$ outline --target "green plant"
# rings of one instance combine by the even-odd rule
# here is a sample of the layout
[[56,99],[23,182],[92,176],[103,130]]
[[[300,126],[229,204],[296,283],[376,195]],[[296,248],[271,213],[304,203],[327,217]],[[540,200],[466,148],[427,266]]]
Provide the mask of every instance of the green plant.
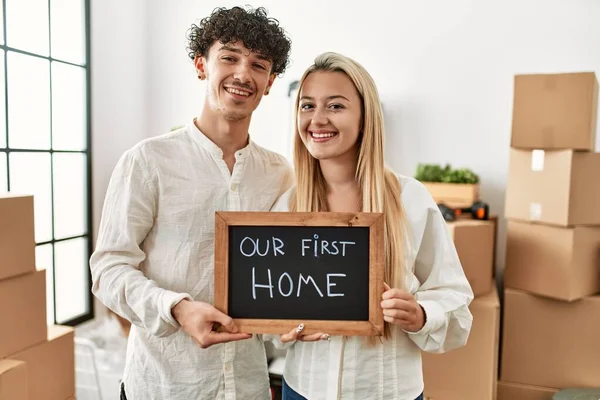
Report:
[[424,164],[422,163],[417,166],[417,170],[415,176],[416,180],[427,182],[442,182],[444,176],[448,173],[450,169],[449,165],[443,168],[439,165],[435,164]]
[[479,176],[469,169],[465,168],[457,169],[452,169],[448,163],[443,168],[438,164],[431,164],[419,163],[415,175],[415,179],[424,182],[438,182],[451,183],[474,184],[479,183]]

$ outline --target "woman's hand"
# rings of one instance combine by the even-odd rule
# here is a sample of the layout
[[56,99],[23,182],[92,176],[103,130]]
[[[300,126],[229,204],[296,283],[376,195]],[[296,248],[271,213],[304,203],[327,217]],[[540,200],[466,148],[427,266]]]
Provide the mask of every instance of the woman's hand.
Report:
[[402,329],[409,332],[417,332],[425,325],[425,313],[423,309],[417,302],[414,296],[409,292],[396,288],[392,289],[384,282],[385,290],[382,297],[381,307],[383,308],[384,320],[397,325]]
[[303,335],[301,334],[304,328],[304,324],[300,324],[297,328],[292,329],[289,333],[281,335],[279,340],[283,343],[285,343],[298,340],[298,341],[311,342],[322,340],[330,340],[330,335],[325,333],[321,333],[321,332],[308,335]]

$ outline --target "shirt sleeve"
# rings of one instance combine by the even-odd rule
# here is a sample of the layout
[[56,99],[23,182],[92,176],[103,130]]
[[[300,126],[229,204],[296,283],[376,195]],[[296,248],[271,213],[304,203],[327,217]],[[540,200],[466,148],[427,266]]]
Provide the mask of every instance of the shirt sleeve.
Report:
[[419,332],[407,332],[409,336],[422,350],[433,353],[442,353],[465,345],[472,327],[472,314],[468,308],[474,296],[469,283],[465,275],[446,223],[433,199],[425,187],[421,183],[416,183],[418,193],[417,200],[421,205],[421,211],[426,205],[426,210],[421,212],[418,221],[420,240],[418,244],[414,268],[414,273],[421,285],[415,294],[415,298],[425,311],[426,323]]
[[153,281],[147,278],[139,268],[140,263],[147,257],[141,246],[152,226],[156,212],[158,192],[149,175],[151,170],[143,162],[138,150],[134,149],[125,153],[118,162],[111,177],[106,194],[95,250],[90,259],[90,266],[92,277],[92,292],[107,307],[137,326],[143,327],[149,333],[159,337],[167,336],[179,330],[179,325],[170,312],[172,307],[185,298],[192,300],[189,294],[177,293],[161,288]]

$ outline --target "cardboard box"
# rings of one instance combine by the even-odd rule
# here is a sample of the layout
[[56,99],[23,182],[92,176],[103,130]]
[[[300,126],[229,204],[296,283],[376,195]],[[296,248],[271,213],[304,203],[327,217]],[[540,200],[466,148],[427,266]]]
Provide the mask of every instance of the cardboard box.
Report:
[[443,203],[450,207],[456,208],[457,207],[470,207],[473,203],[479,199],[479,184],[462,184],[450,183],[428,182],[422,182],[437,203]]
[[557,151],[546,151],[538,150],[532,151],[511,149],[510,154],[509,169],[505,208],[505,218],[549,224],[560,226],[589,225],[600,225],[600,180],[596,175],[600,168],[600,153],[576,152],[571,150]]
[[500,381],[498,383],[498,395],[497,400],[553,400],[553,395],[558,392],[558,389],[541,387]]
[[25,362],[14,360],[0,360],[0,400],[29,400],[28,391],[27,366]]
[[541,297],[522,291],[511,289],[505,289],[503,316],[503,338],[501,372],[500,379],[504,381],[560,389],[572,387],[598,387],[600,380],[600,296],[587,297],[571,303]]
[[447,223],[451,234],[464,271],[473,291],[475,296],[487,294],[492,290],[494,271],[495,225],[493,221],[485,221],[465,219],[462,219]]
[[58,400],[64,400],[75,396],[75,368],[74,329],[66,326],[55,325],[47,328],[47,341],[13,355],[9,358],[26,362],[28,366],[29,391],[31,399]]
[[35,271],[35,251],[33,196],[14,195],[10,193],[2,193],[0,197],[0,280]]
[[511,143],[511,147],[526,149],[563,149],[594,150],[595,146],[597,112],[598,104],[598,82],[593,71],[580,73],[519,75],[514,77],[513,113]]
[[425,385],[425,396],[437,400],[491,400],[496,399],[499,334],[500,303],[497,289],[493,284],[493,289],[488,295],[476,298],[471,302],[470,309],[473,315],[473,324],[466,346],[441,354],[423,353],[423,370]]
[[0,359],[18,351],[46,340],[46,289],[45,270],[32,273],[0,281],[0,320],[2,324],[0,328]]
[[566,228],[513,221],[507,221],[506,232],[507,237],[506,252],[506,264],[504,274],[505,287],[527,291],[535,294],[567,301],[573,301],[589,295],[600,293],[600,227],[587,227],[579,226],[572,228]]

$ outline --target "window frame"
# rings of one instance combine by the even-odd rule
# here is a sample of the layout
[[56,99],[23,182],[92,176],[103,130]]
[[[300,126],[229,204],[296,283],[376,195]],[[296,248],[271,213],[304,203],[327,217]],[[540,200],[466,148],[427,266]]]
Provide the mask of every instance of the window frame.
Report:
[[[4,43],[0,47],[4,52],[4,74],[0,79],[4,79],[5,87],[4,93],[5,109],[5,133],[6,147],[0,147],[0,153],[6,154],[6,176],[7,190],[11,190],[10,174],[11,168],[10,153],[35,153],[50,154],[51,188],[51,195],[52,236],[51,240],[36,243],[36,247],[49,244],[53,245],[52,258],[52,265],[46,268],[52,268],[52,285],[53,291],[52,302],[54,314],[54,324],[75,326],[94,318],[94,304],[91,289],[91,274],[88,262],[93,250],[93,211],[92,170],[92,141],[91,124],[92,120],[91,91],[91,71],[90,0],[83,0],[84,14],[84,37],[85,52],[84,63],[80,64],[52,57],[52,0],[48,0],[48,31],[49,49],[48,56],[34,53],[9,46],[10,42],[7,38],[7,24],[6,5],[7,1],[20,1],[18,0],[2,0],[2,11]],[[31,57],[39,58],[49,61],[50,119],[50,150],[11,148],[9,138],[9,106],[8,102],[10,86],[8,82],[8,56],[11,52]],[[86,145],[85,150],[53,150],[52,145],[52,136],[53,132],[52,121],[52,62],[57,62],[85,69],[85,109],[86,113],[85,126]],[[55,234],[54,207],[54,189],[53,162],[55,154],[67,154],[72,153],[86,155],[86,193],[87,197],[85,207],[86,212],[85,221],[87,225],[84,234],[65,238],[56,239]],[[57,321],[56,297],[56,256],[53,244],[79,238],[87,239],[85,263],[82,267],[86,270],[85,276],[87,312],[65,321]]]

